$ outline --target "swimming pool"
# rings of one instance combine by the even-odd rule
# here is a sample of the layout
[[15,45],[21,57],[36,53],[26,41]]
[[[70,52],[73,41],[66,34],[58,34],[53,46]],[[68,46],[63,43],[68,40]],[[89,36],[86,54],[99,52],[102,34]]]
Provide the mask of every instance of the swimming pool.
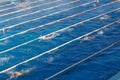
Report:
[[93,0],[29,0],[31,1],[19,4],[15,4],[8,1],[0,3],[0,80],[6,80],[10,77],[9,72],[13,72],[25,70],[34,69],[26,74],[22,76],[16,78],[13,80],[107,80],[114,75],[120,71],[120,61],[119,63],[120,50],[120,1],[114,0],[102,0],[98,3]]

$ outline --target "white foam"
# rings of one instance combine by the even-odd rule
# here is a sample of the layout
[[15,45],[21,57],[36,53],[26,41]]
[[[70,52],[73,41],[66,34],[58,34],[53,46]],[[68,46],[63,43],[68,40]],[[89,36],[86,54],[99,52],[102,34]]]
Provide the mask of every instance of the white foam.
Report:
[[9,40],[3,40],[5,41],[0,41],[0,45],[5,45],[9,43]]
[[54,61],[54,57],[53,56],[49,56],[49,57],[43,59],[43,62],[48,63],[52,63]]
[[6,57],[0,57],[0,65],[2,65],[6,63],[12,58],[13,58],[13,56],[10,56]]
[[103,35],[104,33],[102,30],[97,33],[99,35]]

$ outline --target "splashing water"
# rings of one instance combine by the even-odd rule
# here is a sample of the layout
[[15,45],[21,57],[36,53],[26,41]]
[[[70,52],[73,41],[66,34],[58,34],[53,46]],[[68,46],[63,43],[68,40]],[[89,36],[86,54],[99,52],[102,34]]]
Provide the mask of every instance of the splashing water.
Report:
[[25,8],[29,6],[30,4],[30,0],[6,0],[8,1],[12,2],[11,3],[16,5],[16,7],[21,7]]
[[0,63],[1,67],[4,63],[6,63],[12,58],[14,57],[12,56],[8,56],[10,57],[1,57],[0,59]]
[[0,41],[0,45],[5,45],[9,43],[9,40],[3,40],[5,41]]
[[41,60],[45,63],[52,63],[54,61],[54,57],[52,56],[48,57]]
[[99,35],[103,35],[104,33],[102,30],[97,33]]

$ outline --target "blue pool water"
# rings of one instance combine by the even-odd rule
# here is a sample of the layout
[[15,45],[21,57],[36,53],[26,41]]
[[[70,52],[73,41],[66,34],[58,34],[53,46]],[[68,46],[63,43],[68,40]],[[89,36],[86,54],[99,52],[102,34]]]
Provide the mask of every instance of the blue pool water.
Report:
[[[8,1],[0,3],[0,80],[10,80],[11,73],[25,71],[30,71],[24,75],[11,79],[14,80],[109,80],[113,76],[120,71],[120,1],[114,0],[102,0],[98,3],[93,0],[31,0],[21,3],[12,3]],[[71,66],[77,63],[80,63],[72,67]],[[89,38],[91,40],[85,40]]]

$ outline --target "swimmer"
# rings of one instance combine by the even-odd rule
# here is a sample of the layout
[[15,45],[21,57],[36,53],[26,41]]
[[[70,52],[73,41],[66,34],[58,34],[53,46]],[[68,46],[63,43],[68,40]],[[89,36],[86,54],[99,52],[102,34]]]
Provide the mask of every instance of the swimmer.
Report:
[[13,77],[16,78],[25,74],[25,72],[14,72],[12,75],[12,79]]
[[102,20],[106,20],[110,18],[110,16],[106,15],[103,16],[99,19]]
[[8,32],[8,30],[3,28],[2,31],[4,33]]
[[88,41],[94,39],[96,37],[92,36],[94,37],[86,37],[82,40]]
[[14,72],[10,72],[8,73],[10,76],[10,78],[6,80],[11,80],[17,78],[26,74],[32,71],[34,68],[30,68],[30,69],[19,71]]
[[10,76],[10,78],[6,80],[10,80],[14,79],[23,75],[27,73],[23,71],[19,72],[9,72]]
[[40,39],[45,40],[49,40],[55,37],[56,37],[56,33],[51,33],[53,34],[50,34],[46,36],[41,36]]
[[96,36],[88,37],[87,36],[83,38],[80,42],[81,43],[85,41],[89,41],[94,39]]
[[99,36],[104,34],[104,32],[103,31],[99,31],[96,35],[89,37],[87,36],[82,39],[80,43],[82,43],[84,41],[89,41],[94,39]]

